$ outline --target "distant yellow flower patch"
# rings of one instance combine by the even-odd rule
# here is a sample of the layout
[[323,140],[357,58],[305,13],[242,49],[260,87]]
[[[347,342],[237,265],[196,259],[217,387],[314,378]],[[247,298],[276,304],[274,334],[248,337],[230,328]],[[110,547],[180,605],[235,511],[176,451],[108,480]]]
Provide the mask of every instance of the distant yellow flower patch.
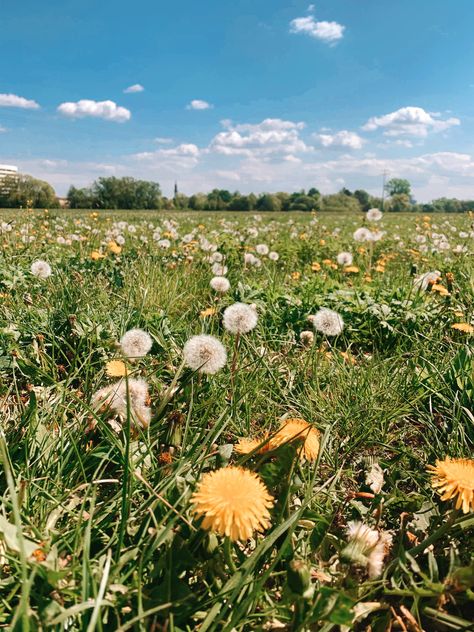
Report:
[[353,266],[347,266],[343,268],[343,272],[348,273],[357,273],[361,270],[356,266],[352,265]]
[[451,324],[451,328],[465,333],[474,333],[474,326],[468,323],[456,323],[452,325]]

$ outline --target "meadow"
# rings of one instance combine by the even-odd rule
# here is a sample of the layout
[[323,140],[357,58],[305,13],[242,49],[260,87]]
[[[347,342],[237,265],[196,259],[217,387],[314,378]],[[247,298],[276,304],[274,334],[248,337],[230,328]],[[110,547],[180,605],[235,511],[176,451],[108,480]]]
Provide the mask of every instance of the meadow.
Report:
[[0,407],[1,413],[0,626],[13,630],[186,631],[312,630],[435,631],[474,630],[474,419],[473,342],[474,324],[474,218],[471,213],[427,216],[410,214],[188,213],[26,210],[0,212]]

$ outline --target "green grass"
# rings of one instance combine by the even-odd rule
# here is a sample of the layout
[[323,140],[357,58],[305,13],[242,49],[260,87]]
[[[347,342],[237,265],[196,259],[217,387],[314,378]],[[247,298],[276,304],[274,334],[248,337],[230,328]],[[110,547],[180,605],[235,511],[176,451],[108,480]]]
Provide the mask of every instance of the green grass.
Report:
[[[474,609],[473,515],[453,515],[451,502],[442,502],[432,489],[426,466],[446,456],[472,458],[474,440],[472,336],[450,328],[456,322],[473,323],[473,239],[458,235],[473,230],[469,215],[432,216],[432,229],[418,215],[387,215],[380,224],[386,235],[371,247],[353,242],[352,233],[362,223],[362,217],[322,214],[316,223],[306,214],[267,214],[259,221],[251,214],[102,212],[95,218],[88,212],[65,211],[5,213],[0,221],[14,221],[12,232],[3,232],[0,271],[0,406],[2,413],[0,547],[0,624],[14,630],[257,630],[277,620],[292,630],[372,629],[385,630],[398,616],[409,629],[409,615],[425,630],[470,630]],[[202,530],[189,501],[201,474],[231,462],[259,471],[276,501],[270,529],[250,542],[232,545]],[[93,393],[113,381],[105,374],[106,362],[121,356],[116,341],[133,326],[142,328],[154,338],[151,353],[131,366],[132,374],[148,380],[153,416],[149,429],[136,431],[129,415],[117,427],[90,405]],[[234,376],[229,365],[214,376],[199,376],[182,367],[181,349],[191,335],[205,332],[219,337],[231,356],[235,340],[222,326],[222,310],[236,301],[255,303],[260,317],[256,330],[242,337]],[[275,432],[284,417],[303,417],[322,432],[321,449],[317,463],[300,462],[290,445],[267,457],[244,457],[225,448],[239,439]],[[364,568],[346,559],[346,525],[352,519],[393,533],[393,543],[379,578],[369,579]],[[181,237],[195,229],[194,240],[204,235],[225,257],[232,290],[218,300],[209,286],[211,267],[199,245],[184,248]],[[342,335],[327,340],[316,332],[314,345],[304,348],[298,337],[311,327],[306,317],[324,306],[340,312],[346,324]],[[414,289],[412,275],[438,269],[448,295]],[[264,242],[281,255],[276,263],[264,258],[260,268],[244,268],[243,253]],[[110,253],[106,234],[115,220],[135,224],[136,232],[121,229],[126,241],[120,254]],[[152,239],[153,227],[175,218],[179,235],[165,251]],[[416,225],[422,234],[444,233],[451,250],[419,252]],[[364,476],[374,461],[384,469],[383,490],[369,498]],[[359,272],[348,274],[325,263],[344,250],[352,251]],[[54,273],[45,281],[31,276],[30,265],[38,258],[48,261]],[[373,610],[362,622],[355,622],[354,605],[371,602]],[[57,244],[57,236],[79,236],[69,246]],[[388,255],[384,271],[376,272],[377,261]],[[215,306],[216,314],[203,318],[199,312]],[[434,541],[430,550],[417,546],[429,537]],[[249,227],[258,227],[258,237],[247,236]],[[452,252],[458,243],[468,249],[463,253]],[[107,255],[93,261],[93,250]],[[305,567],[299,574],[294,569],[296,561]],[[312,271],[312,262],[319,262],[321,271]],[[169,398],[170,385],[179,387]]]

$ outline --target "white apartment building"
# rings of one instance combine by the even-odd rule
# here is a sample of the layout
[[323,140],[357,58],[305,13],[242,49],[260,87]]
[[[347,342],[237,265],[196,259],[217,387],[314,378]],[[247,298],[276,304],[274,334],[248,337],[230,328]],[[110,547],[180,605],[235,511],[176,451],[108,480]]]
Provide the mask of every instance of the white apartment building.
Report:
[[6,177],[19,175],[18,174],[18,167],[10,165],[8,165],[0,164],[0,180]]

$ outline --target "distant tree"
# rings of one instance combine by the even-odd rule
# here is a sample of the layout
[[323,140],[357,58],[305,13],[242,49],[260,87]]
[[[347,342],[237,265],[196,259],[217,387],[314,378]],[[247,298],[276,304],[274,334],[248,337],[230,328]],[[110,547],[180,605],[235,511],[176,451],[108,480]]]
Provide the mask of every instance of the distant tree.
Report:
[[282,204],[281,200],[277,195],[273,194],[263,194],[258,198],[257,203],[257,209],[264,211],[272,211],[277,212],[282,210]]
[[411,195],[411,186],[408,180],[399,178],[392,178],[386,183],[385,187],[386,193],[390,196],[402,194],[409,196]]
[[319,190],[313,187],[308,190],[307,195],[313,197],[320,197],[320,193]]
[[189,206],[189,197],[182,193],[176,193],[174,196],[173,200],[174,208],[183,210],[188,208]]
[[371,198],[368,192],[364,190],[360,189],[354,191],[353,195],[359,202],[363,211],[367,211],[368,209],[372,207],[371,200]]
[[193,210],[205,210],[207,206],[207,198],[206,194],[202,193],[198,193],[190,196],[188,202],[189,208]]
[[351,191],[348,189],[344,187],[343,187],[340,192],[340,193],[350,197],[351,196],[353,195]]
[[91,190],[86,188],[78,188],[71,186],[68,192],[67,197],[69,208],[73,209],[90,208],[95,208],[95,201]]
[[325,211],[344,212],[361,212],[361,206],[358,200],[355,196],[348,196],[345,194],[340,192],[335,194],[325,195],[322,199],[321,210]]
[[6,206],[11,208],[26,207],[42,208],[57,207],[58,203],[54,189],[50,184],[42,180],[36,179],[28,175],[19,175],[8,181],[6,187],[4,182],[4,187],[7,191],[6,199],[4,201]]
[[390,212],[406,212],[411,210],[412,206],[410,196],[404,193],[400,193],[398,194],[393,194],[388,202],[386,209]]
[[299,195],[291,199],[287,210],[294,211],[304,211],[309,212],[320,209],[320,201],[319,197],[315,197],[307,195]]

